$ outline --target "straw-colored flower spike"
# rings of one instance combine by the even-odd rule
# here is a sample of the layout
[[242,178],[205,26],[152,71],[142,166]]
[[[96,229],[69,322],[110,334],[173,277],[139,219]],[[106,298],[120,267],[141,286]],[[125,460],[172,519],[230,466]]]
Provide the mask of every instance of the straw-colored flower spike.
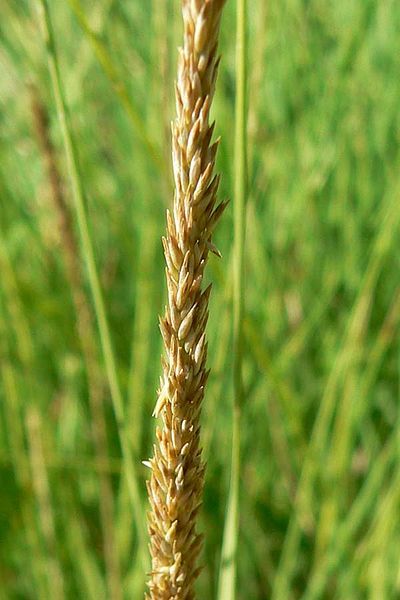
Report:
[[226,204],[215,205],[219,179],[213,172],[218,142],[211,143],[213,128],[209,123],[209,114],[218,68],[217,45],[220,21],[224,0],[182,0],[184,28],[184,44],[180,51],[176,95],[177,118],[172,128],[175,193],[173,211],[167,213],[167,237],[163,239],[168,293],[168,305],[161,326],[166,352],[158,397],[154,415],[161,418],[162,426],[157,429],[153,458],[146,463],[153,471],[148,486],[151,508],[149,519],[150,546],[152,561],[149,598],[153,600],[188,600],[194,598],[194,583],[199,571],[197,560],[201,547],[201,537],[196,530],[196,518],[202,499],[204,469],[199,440],[199,417],[207,376],[206,366],[207,344],[205,336],[210,288],[202,289],[203,274],[209,250],[218,253],[211,240],[213,230]]

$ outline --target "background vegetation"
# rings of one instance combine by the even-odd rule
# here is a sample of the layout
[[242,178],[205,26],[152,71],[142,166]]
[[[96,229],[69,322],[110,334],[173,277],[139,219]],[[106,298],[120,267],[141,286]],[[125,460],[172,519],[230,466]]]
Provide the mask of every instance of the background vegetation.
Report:
[[[245,404],[243,409],[238,599],[336,598],[385,600],[400,597],[400,475],[399,351],[400,289],[399,279],[400,7],[395,0],[287,0],[283,2],[253,0],[249,13],[248,195],[244,335]],[[103,454],[96,451],[86,369],[76,328],[76,318],[49,183],[33,123],[30,84],[34,84],[49,113],[52,136],[77,237],[78,233],[63,141],[55,106],[36,1],[2,2],[0,9],[0,370],[0,598],[109,598],[119,586],[126,598],[142,598],[145,578],[139,543],[97,329],[93,338],[106,414],[107,440]],[[151,417],[160,368],[161,341],[157,324],[165,296],[161,236],[164,231],[165,208],[171,201],[169,121],[173,118],[173,83],[181,26],[178,0],[49,2],[86,203],[91,238],[106,305],[140,496],[134,507],[144,522],[147,505],[143,460],[150,455],[154,424]],[[198,583],[199,598],[215,598],[229,477],[232,399],[232,211],[229,207],[214,239],[224,258],[211,257],[208,273],[213,283],[209,327],[211,373],[203,415],[204,454],[208,464],[201,527],[205,534],[204,569]],[[233,135],[235,80],[235,6],[231,0],[225,10],[221,42],[222,62],[214,110],[217,134],[222,137],[219,159],[223,196],[233,197]],[[113,566],[104,551],[99,487],[105,480],[112,489]],[[84,270],[87,258],[82,250],[80,260]]]

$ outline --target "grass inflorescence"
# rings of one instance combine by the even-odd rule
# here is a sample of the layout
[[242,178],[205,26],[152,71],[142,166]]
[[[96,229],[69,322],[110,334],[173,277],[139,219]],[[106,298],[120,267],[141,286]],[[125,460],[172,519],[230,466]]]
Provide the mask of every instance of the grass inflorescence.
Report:
[[[220,59],[214,97],[209,99],[190,45],[178,79],[178,107],[174,105],[176,47],[182,44],[182,0],[29,2],[0,3],[0,470],[0,595],[9,598],[138,598],[186,578],[188,597],[251,599],[398,598],[399,409],[398,396],[400,300],[398,279],[399,187],[400,8],[396,2],[252,2],[243,20],[244,0],[225,2],[213,61]],[[153,453],[155,419],[151,418],[160,374],[160,353],[166,363],[156,410],[159,427],[153,475],[170,478],[149,485],[155,498],[172,503],[164,493],[174,476],[163,468],[165,457],[173,461],[179,486],[190,465],[188,516],[195,528],[177,526],[167,513],[151,517],[153,568],[148,547],[146,478],[152,473],[140,461]],[[202,184],[199,188],[203,212],[193,208],[190,181],[201,177],[212,162],[213,175],[221,174],[218,197],[232,199],[209,240],[204,231],[212,212]],[[201,390],[189,419],[178,411],[169,381],[181,391],[198,376],[193,393],[203,385],[209,369],[204,402]],[[218,1],[186,0],[185,31],[189,35],[204,4],[220,8]],[[177,193],[167,221],[166,250],[169,287],[165,285],[165,259],[160,238],[165,230],[165,209],[172,206],[173,184]],[[194,353],[200,361],[182,385],[179,377]],[[173,127],[175,182],[170,157],[170,119],[179,114]],[[32,113],[30,83],[38,89],[39,103]],[[166,348],[156,325],[168,298],[162,326]],[[205,305],[208,311],[206,367]],[[206,270],[198,265],[208,251]],[[202,274],[201,290],[192,284]],[[177,440],[186,419],[185,438]],[[221,136],[216,157],[212,145]],[[214,119],[215,134],[207,140]]]

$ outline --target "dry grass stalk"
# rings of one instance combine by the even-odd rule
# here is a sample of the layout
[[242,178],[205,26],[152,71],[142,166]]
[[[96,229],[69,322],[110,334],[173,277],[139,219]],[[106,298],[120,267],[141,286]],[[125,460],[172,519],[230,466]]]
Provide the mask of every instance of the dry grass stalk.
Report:
[[42,426],[40,414],[36,406],[32,404],[28,408],[26,414],[26,425],[28,437],[29,449],[29,456],[31,464],[32,478],[33,485],[38,504],[39,521],[47,552],[47,564],[49,583],[52,592],[55,598],[62,600],[66,597],[65,590],[65,584],[61,567],[58,556],[55,518],[50,489],[50,484],[45,463],[43,444],[42,445],[43,435]]
[[[90,303],[84,288],[84,279],[79,254],[79,249],[74,230],[70,211],[64,195],[64,187],[57,163],[56,150],[51,139],[47,110],[34,86],[31,86],[31,103],[34,126],[38,142],[43,158],[50,187],[51,197],[58,222],[58,227],[65,265],[76,314],[76,324],[81,345],[87,374],[93,435],[96,457],[99,464],[108,464],[107,435],[104,408],[104,380],[98,363],[94,329]],[[103,542],[103,549],[106,565],[110,595],[115,600],[122,597],[119,562],[116,551],[113,528],[114,501],[110,478],[105,471],[99,473],[99,500]]]
[[205,337],[210,287],[202,291],[203,273],[209,251],[218,252],[211,242],[212,232],[227,203],[216,204],[219,176],[213,175],[218,142],[211,143],[213,128],[209,123],[209,114],[218,69],[217,45],[220,21],[224,0],[182,0],[184,28],[184,44],[180,52],[176,93],[177,118],[172,128],[175,193],[173,211],[167,213],[167,237],[163,239],[168,293],[168,305],[161,326],[166,352],[158,397],[154,415],[162,419],[162,428],[157,428],[153,459],[145,463],[153,470],[147,486],[151,505],[149,524],[152,571],[149,586],[151,600],[177,600],[194,598],[194,583],[199,571],[197,560],[201,546],[201,537],[196,530],[196,518],[202,499],[204,467],[201,458],[199,435],[199,416],[208,373],[206,367],[207,343]]

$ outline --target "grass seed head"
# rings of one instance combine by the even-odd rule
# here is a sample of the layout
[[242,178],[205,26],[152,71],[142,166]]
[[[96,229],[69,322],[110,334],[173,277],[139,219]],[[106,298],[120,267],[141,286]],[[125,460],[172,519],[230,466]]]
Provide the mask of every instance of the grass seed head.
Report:
[[200,569],[196,565],[203,538],[196,532],[196,517],[201,504],[204,469],[201,458],[199,435],[199,417],[207,375],[206,369],[207,347],[205,335],[210,287],[202,291],[201,284],[209,251],[219,254],[211,239],[211,233],[224,208],[223,203],[216,207],[219,177],[212,176],[218,143],[211,144],[214,125],[208,121],[218,66],[217,43],[223,0],[182,0],[182,9],[184,28],[183,46],[179,53],[178,76],[176,84],[176,119],[172,126],[172,153],[175,188],[173,211],[167,211],[167,234],[163,241],[167,270],[168,305],[161,326],[167,356],[163,362],[163,376],[154,414],[162,419],[162,428],[157,432],[158,445],[155,449],[154,458],[146,463],[152,472],[148,488],[151,506],[149,525],[152,571],[149,583],[150,597],[154,600],[188,600],[194,597],[194,583]]

